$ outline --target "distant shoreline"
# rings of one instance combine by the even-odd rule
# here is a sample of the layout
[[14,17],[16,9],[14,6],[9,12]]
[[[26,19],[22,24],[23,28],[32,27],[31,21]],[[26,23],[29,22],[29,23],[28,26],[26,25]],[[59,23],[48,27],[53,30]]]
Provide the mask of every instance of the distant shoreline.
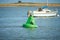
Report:
[[[4,7],[15,6],[45,6],[47,4],[45,3],[14,3],[10,4],[0,4],[0,7]],[[60,4],[58,3],[49,3],[48,6],[60,6]]]

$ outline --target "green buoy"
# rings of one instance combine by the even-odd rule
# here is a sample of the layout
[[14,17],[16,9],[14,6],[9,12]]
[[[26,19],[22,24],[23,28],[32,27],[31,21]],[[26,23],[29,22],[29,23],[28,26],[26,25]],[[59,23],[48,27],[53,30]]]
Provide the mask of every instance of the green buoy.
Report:
[[35,23],[34,19],[32,15],[31,14],[28,18],[28,19],[26,23],[27,24],[23,24],[23,27],[30,28],[34,28],[38,27]]

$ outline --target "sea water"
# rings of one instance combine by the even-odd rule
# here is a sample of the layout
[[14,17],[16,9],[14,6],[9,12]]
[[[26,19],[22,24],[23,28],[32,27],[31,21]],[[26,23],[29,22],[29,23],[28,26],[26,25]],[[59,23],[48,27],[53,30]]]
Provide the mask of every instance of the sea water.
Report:
[[[60,40],[60,16],[52,17],[42,17],[36,18],[38,17],[34,18],[36,23],[37,26],[38,24],[38,27],[36,28],[25,28],[21,26],[25,23],[26,23],[27,19],[28,19],[27,15],[27,11],[32,10],[32,11],[37,9],[39,7],[0,7],[0,40]],[[60,14],[60,7],[49,7],[49,9],[57,9],[58,11],[59,16]]]

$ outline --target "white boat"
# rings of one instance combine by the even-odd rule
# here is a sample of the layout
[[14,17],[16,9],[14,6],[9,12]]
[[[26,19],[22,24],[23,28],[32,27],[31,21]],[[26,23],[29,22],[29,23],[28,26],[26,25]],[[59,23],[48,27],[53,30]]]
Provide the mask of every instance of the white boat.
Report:
[[[37,10],[33,11],[29,11],[29,13],[33,16],[57,16],[58,11],[56,10],[51,10],[47,8],[46,9],[46,5],[45,8],[40,8]],[[47,1],[47,7],[48,5],[48,0]]]
[[37,11],[33,11],[31,12],[33,16],[57,16],[58,11],[51,10],[47,9],[42,9],[41,11],[35,10]]

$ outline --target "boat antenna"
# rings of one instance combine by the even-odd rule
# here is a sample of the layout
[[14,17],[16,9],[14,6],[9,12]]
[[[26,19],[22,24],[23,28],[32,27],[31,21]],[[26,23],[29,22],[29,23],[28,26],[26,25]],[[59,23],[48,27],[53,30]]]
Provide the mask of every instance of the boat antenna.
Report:
[[48,0],[47,1],[47,7],[48,5]]

